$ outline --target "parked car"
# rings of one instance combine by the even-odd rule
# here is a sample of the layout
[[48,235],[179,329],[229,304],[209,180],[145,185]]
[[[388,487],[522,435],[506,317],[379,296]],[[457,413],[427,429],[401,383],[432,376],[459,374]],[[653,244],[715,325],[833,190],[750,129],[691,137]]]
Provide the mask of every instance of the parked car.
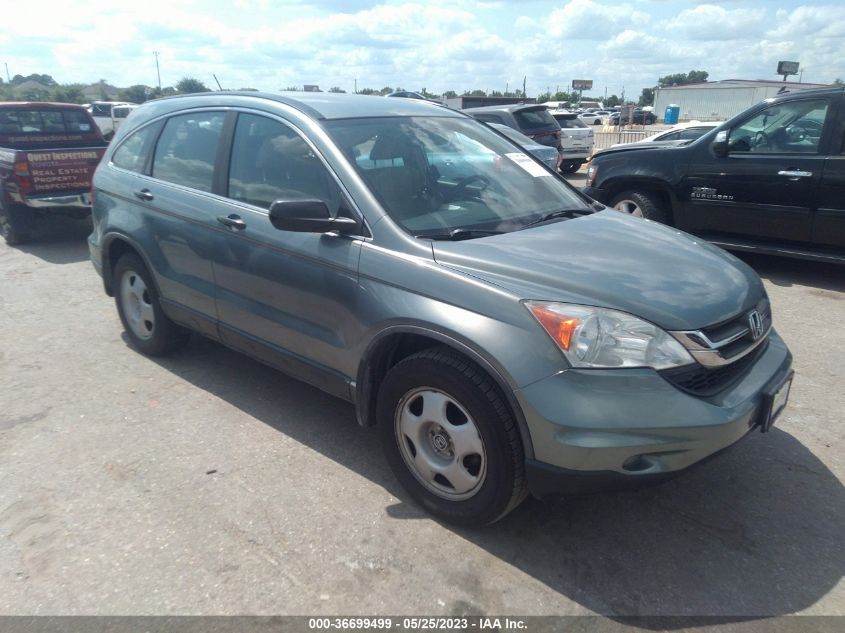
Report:
[[653,112],[635,109],[630,117],[626,116],[622,116],[621,112],[615,112],[609,117],[609,125],[627,125],[632,123],[635,125],[652,125],[657,121],[657,117]]
[[520,147],[534,156],[552,170],[556,170],[561,159],[561,156],[557,149],[536,143],[534,140],[506,125],[495,123],[489,123],[490,127],[500,132]]
[[489,123],[498,123],[512,128],[524,134],[539,144],[561,149],[561,127],[551,115],[545,105],[531,104],[510,104],[511,105],[477,107],[465,109],[463,112],[481,121]]
[[0,102],[0,234],[9,245],[24,243],[30,238],[38,219],[60,214],[83,218],[90,214],[89,194],[92,174],[104,152],[106,144],[91,116],[83,107],[74,104],[35,102]]
[[603,125],[605,117],[597,112],[585,112],[578,115],[579,119],[585,123],[589,125]]
[[87,107],[105,140],[110,140],[120,125],[122,121],[130,113],[126,106],[133,106],[137,105],[128,102],[106,101],[94,101]]
[[616,143],[609,147],[619,147],[623,145],[628,145],[632,143],[642,143],[666,145],[671,145],[684,144],[696,139],[725,122],[704,122],[697,121],[693,122],[682,123],[668,129],[638,140],[626,143]]
[[785,94],[754,106],[693,141],[662,141],[610,148],[596,153],[591,161],[586,192],[595,199],[626,212],[671,225],[696,234],[728,249],[753,250],[790,256],[845,262],[845,161],[841,161],[844,111],[842,87]]
[[[746,265],[725,252],[676,231],[601,208],[488,127],[463,114],[416,100],[389,100],[342,94],[275,95],[217,92],[152,101],[139,107],[119,130],[94,178],[94,230],[89,239],[91,259],[116,307],[130,343],[144,354],[162,355],[184,345],[191,329],[352,402],[360,425],[376,425],[387,461],[410,496],[435,516],[460,524],[492,523],[517,506],[525,496],[641,485],[667,478],[729,446],[753,430],[768,430],[785,404],[791,378],[789,350],[772,327],[771,309],[760,278]],[[452,171],[444,175],[430,163],[439,155]]]
[[559,170],[563,173],[574,173],[585,163],[592,153],[594,145],[594,132],[575,113],[559,112],[552,111],[552,115],[561,128],[561,146],[562,158]]

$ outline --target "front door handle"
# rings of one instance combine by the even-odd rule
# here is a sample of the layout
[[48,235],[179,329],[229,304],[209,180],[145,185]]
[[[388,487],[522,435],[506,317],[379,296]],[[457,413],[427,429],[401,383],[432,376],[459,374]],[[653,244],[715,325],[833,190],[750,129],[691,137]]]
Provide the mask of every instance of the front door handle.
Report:
[[142,190],[134,192],[134,196],[144,201],[151,201],[154,199],[154,195],[147,189],[142,189]]
[[788,177],[792,180],[797,180],[801,178],[808,177],[812,177],[813,173],[809,171],[791,170],[782,170],[778,172],[778,175]]
[[238,230],[242,230],[246,228],[246,223],[238,215],[232,214],[228,216],[218,216],[217,219],[220,223],[230,228]]

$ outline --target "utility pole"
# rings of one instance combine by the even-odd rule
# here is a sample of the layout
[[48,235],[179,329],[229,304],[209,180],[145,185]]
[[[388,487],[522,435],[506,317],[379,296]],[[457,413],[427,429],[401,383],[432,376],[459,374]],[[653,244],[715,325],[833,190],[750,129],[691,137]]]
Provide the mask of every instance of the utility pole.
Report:
[[357,78],[355,78],[354,81],[354,93],[357,94]]
[[157,73],[158,83],[158,87],[159,93],[161,90],[161,85],[160,70],[158,58],[159,56],[159,52],[157,51],[153,51],[153,53],[155,57]]
[[523,89],[522,94],[523,92],[523,98],[527,98],[526,86],[527,76],[524,76],[523,85]]
[[[803,68],[800,70],[799,77],[799,83],[802,83],[802,81],[804,69]],[[8,76],[8,71],[7,74]]]
[[4,62],[6,71],[7,78],[7,82],[10,83],[11,83],[11,81],[7,62]]

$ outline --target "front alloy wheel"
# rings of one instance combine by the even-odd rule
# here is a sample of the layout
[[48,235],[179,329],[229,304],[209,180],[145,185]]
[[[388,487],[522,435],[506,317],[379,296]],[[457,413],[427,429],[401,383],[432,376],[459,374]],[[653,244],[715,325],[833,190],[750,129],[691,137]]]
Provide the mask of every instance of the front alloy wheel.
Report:
[[411,391],[403,397],[396,409],[395,426],[396,440],[406,466],[423,486],[435,495],[448,500],[460,500],[472,497],[483,484],[486,471],[486,459],[484,445],[475,422],[467,411],[449,394],[433,388],[423,387]]
[[525,457],[518,427],[500,389],[487,373],[467,358],[447,347],[432,347],[407,357],[391,367],[378,389],[376,416],[383,450],[394,474],[413,499],[433,515],[453,523],[467,525],[484,525],[496,521],[518,505],[527,493],[524,468]]

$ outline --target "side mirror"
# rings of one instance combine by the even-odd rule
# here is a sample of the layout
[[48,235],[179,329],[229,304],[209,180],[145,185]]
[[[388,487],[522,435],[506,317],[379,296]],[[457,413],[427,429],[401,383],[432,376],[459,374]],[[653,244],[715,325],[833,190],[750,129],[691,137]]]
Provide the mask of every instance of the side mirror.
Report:
[[717,133],[715,138],[711,144],[711,149],[716,157],[727,157],[729,153],[728,130],[722,130]]
[[332,218],[325,202],[317,199],[308,199],[286,200],[281,199],[273,202],[269,209],[269,218],[273,226],[279,230],[298,232],[325,233],[335,231],[342,234],[347,234],[357,230],[358,222],[351,218],[340,216]]

